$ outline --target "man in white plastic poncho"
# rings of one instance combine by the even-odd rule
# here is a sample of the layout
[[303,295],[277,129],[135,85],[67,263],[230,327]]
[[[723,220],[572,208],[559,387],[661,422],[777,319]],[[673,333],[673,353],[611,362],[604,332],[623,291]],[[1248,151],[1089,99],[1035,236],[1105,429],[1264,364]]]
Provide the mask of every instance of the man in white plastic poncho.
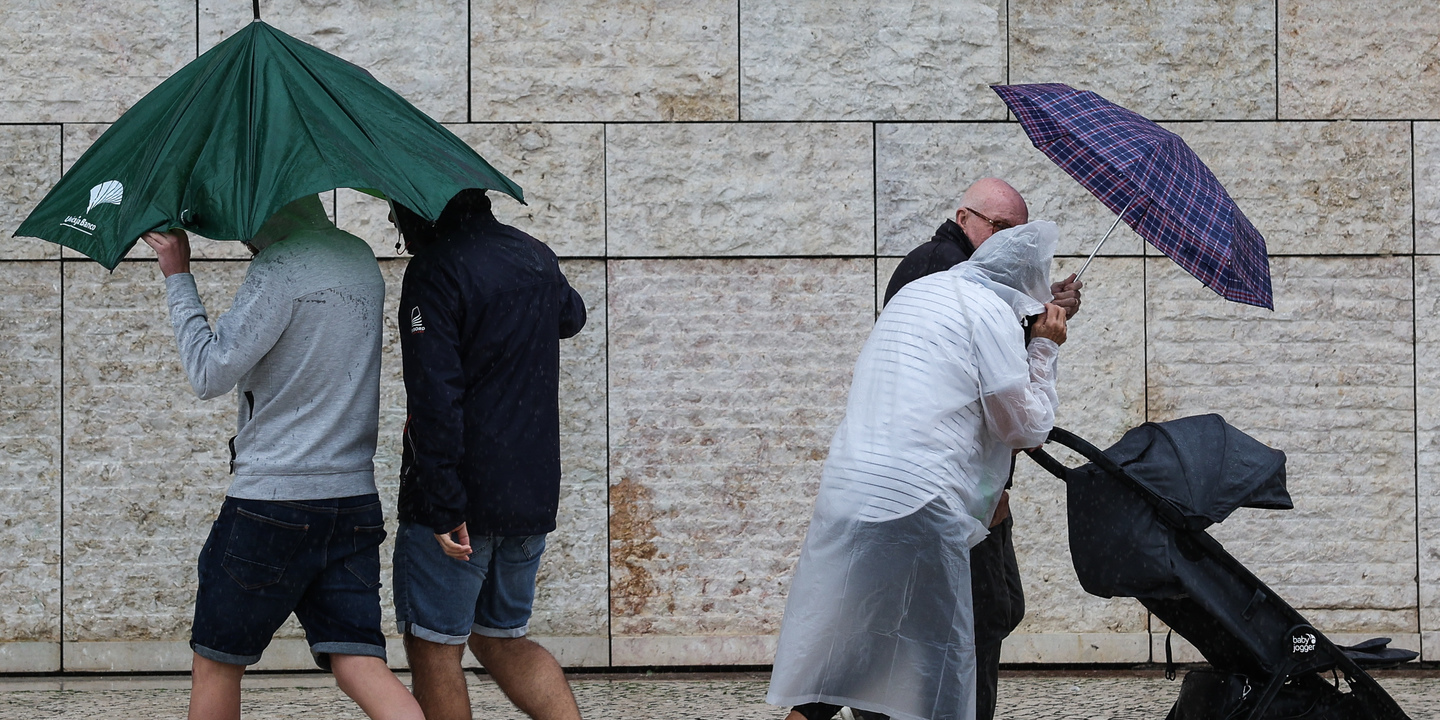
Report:
[[[1049,271],[1058,235],[1054,223],[1036,222],[998,232],[980,245],[970,260],[908,284],[886,305],[857,361],[845,416],[832,441],[814,511],[788,599],[767,702],[795,708],[786,720],[825,720],[841,706],[854,708],[859,716],[920,720],[970,720],[975,714],[975,660],[968,549],[984,538],[1008,476],[1014,450],[1042,445],[1052,427],[1058,399],[1054,388],[1058,350],[1066,335],[1064,310],[1050,303]],[[1038,314],[1027,346],[1021,320]]]

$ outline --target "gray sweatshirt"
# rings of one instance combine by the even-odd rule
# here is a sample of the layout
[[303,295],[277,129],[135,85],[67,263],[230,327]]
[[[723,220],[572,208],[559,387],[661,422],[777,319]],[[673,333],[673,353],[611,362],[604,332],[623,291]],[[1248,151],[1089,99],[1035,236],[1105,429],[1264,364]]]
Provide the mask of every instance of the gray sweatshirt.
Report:
[[235,498],[266,500],[325,499],[375,493],[373,461],[377,441],[381,335],[385,286],[372,250],[361,240],[334,227],[315,195],[289,204],[266,223],[251,243],[259,249],[229,311],[218,318],[213,333],[191,273],[177,273],[166,279],[168,302],[182,363],[197,396],[208,400],[238,388],[237,435],[231,440],[233,481],[227,494]]

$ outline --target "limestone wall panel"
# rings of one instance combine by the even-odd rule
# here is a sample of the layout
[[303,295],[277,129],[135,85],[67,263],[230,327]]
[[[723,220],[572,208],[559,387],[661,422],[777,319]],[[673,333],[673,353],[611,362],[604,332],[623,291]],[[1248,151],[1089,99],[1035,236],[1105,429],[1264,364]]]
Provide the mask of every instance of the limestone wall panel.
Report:
[[[1069,325],[1067,342],[1062,346],[1057,391],[1061,399],[1055,423],[1103,448],[1118,440],[1125,431],[1145,421],[1144,272],[1141,258],[1098,258],[1086,272],[1081,309]],[[1017,634],[1071,633],[1144,633],[1148,613],[1136,601],[1120,598],[1107,600],[1084,593],[1075,575],[1069,549],[1065,484],[1023,456],[1017,459],[1011,501],[1015,547],[1026,598],[1026,616]],[[1083,258],[1068,258],[1057,263],[1054,276],[1068,275],[1083,263]],[[1073,468],[1085,461],[1052,444],[1049,451]]]
[[[318,2],[311,0],[268,0],[261,5],[261,19],[283,32],[360,66],[436,121],[453,122],[466,120],[466,29],[467,6],[465,0],[402,0],[384,3],[349,0]],[[248,26],[253,17],[250,3],[203,0],[199,4],[199,42],[201,53]]]
[[60,246],[37,238],[12,237],[15,231],[35,207],[59,180],[61,173],[61,128],[57,126],[0,126],[0,198],[0,260],[60,258]]
[[[1440,79],[1440,49],[1433,41],[1440,32],[1440,15],[1429,5],[1398,0],[1382,0],[1365,6],[1363,17],[1356,15],[1356,6],[1343,0],[1279,0],[1278,65],[1280,118],[1315,119],[1366,118],[1435,118],[1440,111],[1440,96],[1434,91]],[[1356,92],[1357,88],[1372,88],[1372,92]]]
[[[182,640],[187,638],[193,610],[196,560],[229,485],[227,440],[234,432],[236,406],[233,396],[203,402],[195,397],[179,363],[160,273],[155,263],[125,262],[111,274],[95,263],[65,263],[65,384],[64,393],[65,489],[64,522],[66,539],[64,628],[66,641],[139,640]],[[213,318],[228,307],[247,264],[213,261],[194,265],[201,296]]]
[[869,125],[808,123],[617,125],[607,127],[607,230],[610,256],[783,255],[869,254],[873,252],[873,205],[872,134]]
[[196,25],[195,3],[185,0],[165,0],[153,3],[57,3],[40,0],[17,0],[0,5],[0,123],[50,122],[111,122],[166,78],[196,57],[195,29]]
[[725,260],[610,261],[609,269],[610,337],[610,509],[611,623],[613,636],[763,636],[778,633],[790,576],[806,529],[830,438],[842,415],[853,363],[873,321],[873,263],[868,260],[809,259]]
[[1274,312],[1222,301],[1168,260],[1150,260],[1147,269],[1148,413],[1152,421],[1215,412],[1255,438],[1287,453],[1287,481],[1296,508],[1289,511],[1240,510],[1211,531],[1229,551],[1326,632],[1413,632],[1416,626],[1415,405],[1411,259],[1402,257],[1344,258],[1272,258],[1276,308]]
[[1169,123],[1164,126],[1182,137],[1208,166],[1263,236],[1271,255],[1408,253],[1414,248],[1412,229],[1411,133],[1408,124],[1395,122],[1293,122],[1285,123]]
[[1004,4],[996,0],[848,3],[831,3],[818,0],[785,0],[778,2],[747,0],[740,2],[742,120],[908,120],[1005,119],[1005,106],[987,86],[1005,81],[1006,23]]
[[576,3],[551,4],[501,0],[474,6],[470,18],[471,120],[512,122],[611,121],[710,121],[738,119],[737,5],[731,0],[586,0]]
[[[0,520],[0,545],[8,549],[0,558],[0,642],[59,641],[61,556],[60,508],[61,282],[59,262],[0,264],[0,376],[6,379],[0,386],[0,507],[7,508]],[[58,667],[26,667],[21,670],[54,670]]]
[[1009,81],[1013,83],[1061,82],[1096,93],[1153,120],[1190,119],[1269,119],[1275,117],[1275,2],[1247,0],[1195,3],[1179,0],[1106,2],[1101,0],[1020,0],[1009,4],[1012,20]]
[[562,341],[560,390],[562,482],[557,530],[549,536],[540,570],[532,633],[548,637],[608,637],[608,567],[607,462],[606,275],[603,261],[566,261],[561,266],[572,286],[586,299],[587,323],[579,336]]
[[[402,434],[407,415],[399,335],[398,310],[402,278],[409,260],[389,258],[378,263],[387,286],[383,316],[378,438],[374,462],[376,486],[383,509],[387,536],[380,550],[382,586],[380,590],[381,598],[382,626],[385,633],[393,638],[400,637],[394,621],[393,551],[398,525],[398,494],[402,447]],[[283,635],[303,637],[293,618],[282,631]],[[403,655],[389,658],[392,664],[404,659]]]
[[[944,220],[954,218],[964,189],[983,177],[1000,177],[1014,186],[1026,200],[1031,219],[1058,222],[1061,232],[1057,255],[1088,255],[1113,222],[1116,216],[1033,146],[1018,123],[928,124],[877,124],[876,158],[878,233],[878,254],[901,257],[920,244],[929,240]],[[1142,241],[1123,223],[1101,249],[1101,255],[1140,254]]]
[[[1416,327],[1417,484],[1419,592],[1420,631],[1427,634],[1425,661],[1440,658],[1440,650],[1433,644],[1440,636],[1440,582],[1440,411],[1436,408],[1440,400],[1440,333],[1427,322],[1417,322]],[[1419,318],[1431,317],[1440,311],[1440,257],[1417,257],[1415,273],[1416,314]]]
[[1427,254],[1440,254],[1440,123],[1430,122],[1413,123],[1414,143],[1415,252]]
[[[598,124],[450,124],[447,126],[491,164],[522,187],[528,204],[522,205],[505,194],[490,192],[496,218],[544,241],[560,256],[603,256],[605,251],[604,218],[604,128]],[[394,257],[397,231],[388,220],[389,203],[353,190],[337,190],[337,216],[340,227],[370,242],[378,257]]]

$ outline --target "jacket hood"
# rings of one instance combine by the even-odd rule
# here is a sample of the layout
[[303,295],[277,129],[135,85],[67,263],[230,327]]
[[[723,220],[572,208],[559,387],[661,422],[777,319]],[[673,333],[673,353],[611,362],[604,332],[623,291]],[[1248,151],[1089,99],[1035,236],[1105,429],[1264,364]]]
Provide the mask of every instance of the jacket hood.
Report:
[[445,237],[459,229],[487,221],[494,221],[490,200],[483,189],[464,189],[451,198],[435,223],[431,223],[400,203],[392,203],[397,225],[408,248],[412,251],[439,238]]
[[291,202],[269,218],[249,243],[259,251],[298,233],[329,230],[336,228],[325,211],[318,195],[310,195]]

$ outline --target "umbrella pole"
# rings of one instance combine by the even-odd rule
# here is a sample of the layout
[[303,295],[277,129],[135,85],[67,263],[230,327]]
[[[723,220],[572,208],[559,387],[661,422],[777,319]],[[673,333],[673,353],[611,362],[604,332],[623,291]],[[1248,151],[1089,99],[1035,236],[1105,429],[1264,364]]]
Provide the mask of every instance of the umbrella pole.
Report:
[[1136,199],[1132,199],[1121,212],[1105,235],[1076,274],[1076,281],[1078,281],[1097,254],[1104,243],[1117,227],[1124,215],[1134,203]]

